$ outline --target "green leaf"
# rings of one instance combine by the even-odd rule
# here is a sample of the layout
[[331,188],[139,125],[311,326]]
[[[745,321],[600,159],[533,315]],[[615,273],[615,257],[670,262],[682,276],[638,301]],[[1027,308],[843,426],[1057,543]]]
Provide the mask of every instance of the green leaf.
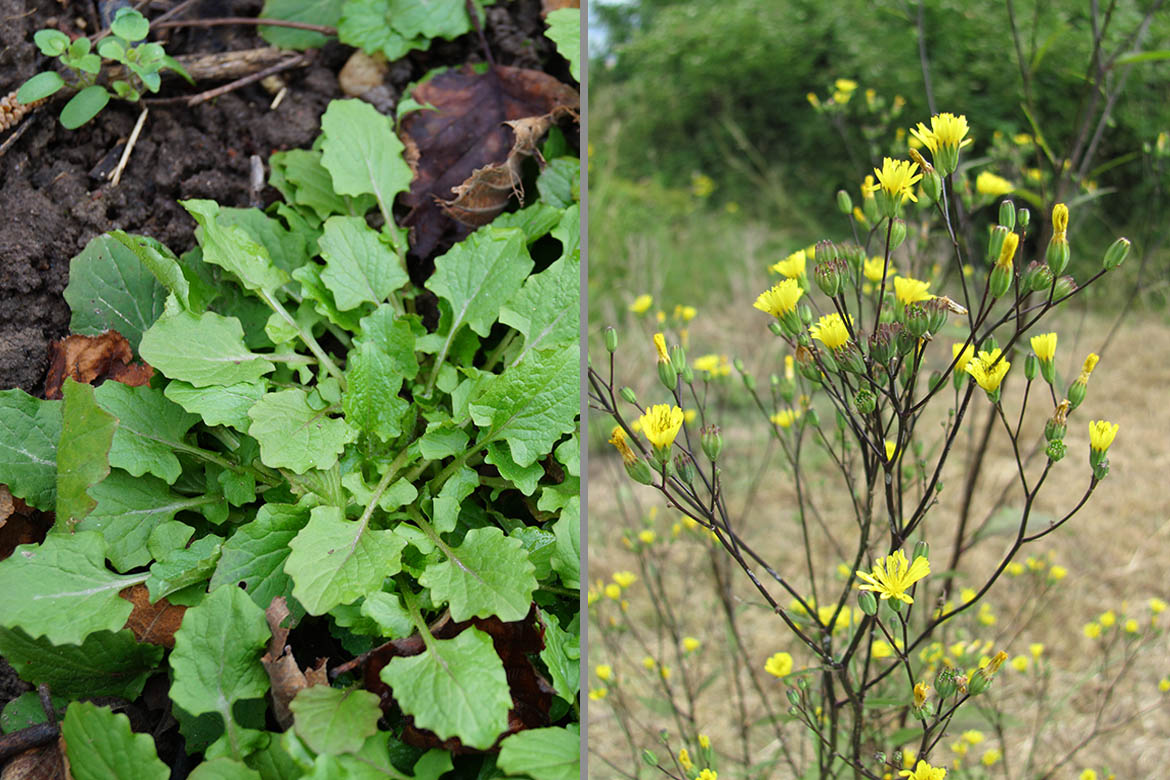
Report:
[[580,164],[576,158],[563,157],[551,160],[538,177],[537,186],[542,201],[559,209],[566,209],[575,203],[579,194]]
[[73,332],[90,335],[96,335],[112,328],[125,336],[134,351],[138,350],[143,333],[163,312],[167,290],[139,260],[135,253],[114,237],[102,235],[91,240],[82,252],[71,260],[69,282],[64,291],[64,296],[72,311],[70,326]]
[[566,348],[532,353],[520,364],[511,368],[491,381],[484,392],[468,407],[472,418],[482,430],[479,439],[481,445],[494,441],[506,441],[516,465],[527,466],[549,452],[560,437],[576,429],[575,417],[580,411],[579,388],[579,348],[574,344]]
[[419,441],[420,452],[425,459],[432,460],[439,460],[459,454],[465,451],[469,442],[469,435],[461,428],[456,426],[449,419],[440,423],[432,423]]
[[420,584],[430,589],[434,604],[449,603],[452,619],[462,621],[474,617],[485,618],[495,616],[506,622],[521,620],[528,614],[536,586],[535,570],[521,541],[507,536],[498,528],[486,527],[469,530],[460,545],[447,551],[447,559],[440,563],[429,565],[419,578]]
[[467,746],[486,750],[507,727],[507,714],[512,702],[502,661],[494,650],[490,636],[475,628],[468,628],[451,640],[430,639],[423,653],[415,656],[394,658],[380,671],[380,678],[391,687],[395,699],[404,712],[414,717],[416,726],[434,731],[441,740],[456,736]]
[[[340,18],[344,0],[266,0],[260,17],[303,22],[323,26],[336,27]],[[268,43],[279,48],[300,50],[321,47],[328,41],[327,37],[320,33],[283,27],[260,26],[259,33]]]
[[436,530],[443,533],[452,531],[456,526],[464,500],[479,486],[480,480],[478,473],[466,466],[461,466],[444,484],[433,503],[434,516],[433,520]]
[[174,452],[188,447],[184,439],[188,429],[200,419],[166,398],[162,391],[148,386],[133,387],[117,382],[105,382],[95,390],[95,397],[100,407],[115,417],[118,423],[109,452],[109,465],[124,469],[136,477],[149,472],[173,485],[183,469]]
[[580,213],[579,204],[575,204],[565,209],[559,223],[552,232],[553,237],[557,239],[562,243],[562,255],[579,263],[580,257]]
[[133,8],[124,7],[118,9],[110,28],[113,34],[129,42],[136,42],[145,39],[149,33],[150,24],[142,14]]
[[274,365],[262,356],[251,352],[244,343],[242,326],[237,318],[224,316],[208,311],[201,315],[185,312],[162,316],[143,336],[140,351],[145,360],[169,378],[183,380],[197,387],[254,382],[274,369]]
[[538,609],[540,618],[545,628],[544,635],[544,648],[539,654],[549,671],[554,688],[559,696],[570,703],[575,702],[580,688],[580,657],[579,634],[562,630],[555,616]]
[[291,611],[298,619],[303,613],[303,607],[292,597],[292,580],[283,570],[290,553],[289,544],[309,521],[309,513],[305,508],[289,504],[266,503],[259,509],[254,520],[238,528],[223,545],[221,556],[208,588],[214,590],[223,585],[235,586],[241,584],[257,605],[265,610],[276,596],[286,596]]
[[373,343],[393,360],[394,371],[407,379],[413,379],[418,373],[419,367],[416,353],[417,339],[426,332],[419,318],[413,315],[399,316],[389,304],[382,304],[370,314],[362,318],[359,325],[359,341]]
[[0,653],[25,681],[34,684],[46,683],[55,694],[67,697],[83,697],[112,696],[133,700],[140,694],[147,678],[155,672],[164,652],[162,647],[138,643],[131,631],[123,630],[113,633],[104,630],[91,634],[79,645],[65,644],[58,646],[43,638],[34,639],[21,629],[0,629]]
[[453,316],[447,339],[449,343],[463,324],[467,323],[475,333],[485,337],[489,334],[492,324],[499,318],[501,305],[516,293],[533,268],[523,233],[515,229],[499,229],[490,227],[479,229],[435,261],[435,271],[426,284],[429,289],[452,306]]
[[121,469],[113,470],[105,479],[89,489],[89,494],[97,503],[96,508],[76,527],[80,531],[95,531],[101,534],[107,544],[106,555],[116,570],[123,571],[147,565],[152,559],[146,544],[157,525],[172,519],[178,511],[192,508],[206,501],[203,497],[188,498],[172,492],[164,481],[148,476],[134,477]]
[[[0,731],[6,734],[34,725],[47,722],[48,718],[44,711],[37,693],[32,691],[27,691],[7,702],[0,713]],[[52,695],[51,701],[58,718],[63,714],[64,707],[68,704],[68,700]]]
[[516,465],[506,444],[499,441],[495,441],[488,444],[485,457],[485,461],[495,466],[503,478],[511,482],[524,494],[530,496],[536,491],[540,479],[544,477],[544,469],[539,461],[523,466]]
[[63,386],[62,423],[61,436],[57,446],[56,521],[58,527],[69,530],[88,514],[97,503],[85,492],[89,487],[101,481],[109,473],[108,454],[117,425],[116,420],[97,405],[93,387],[77,383],[67,376]]
[[233,705],[236,701],[262,697],[269,688],[268,677],[259,659],[270,636],[263,612],[241,589],[229,586],[216,589],[198,605],[186,611],[181,626],[175,635],[175,646],[169,661],[172,671],[171,700],[190,715],[218,713],[223,722],[229,743],[235,743],[248,738],[233,716]]
[[317,754],[332,754],[355,753],[360,750],[366,739],[378,731],[377,721],[382,715],[378,695],[367,691],[353,689],[343,690],[324,685],[313,685],[300,690],[288,707],[294,714],[294,730]]
[[553,569],[560,575],[562,583],[569,588],[580,588],[580,560],[581,556],[580,535],[579,497],[573,497],[562,510],[561,517],[553,524],[553,530],[557,540],[557,546],[552,559]]
[[42,29],[34,33],[34,42],[44,55],[50,57],[57,57],[68,49],[70,41],[66,34],[56,29]]
[[188,776],[188,780],[262,780],[262,774],[233,759],[224,756],[220,756],[209,761],[205,761],[195,768]]
[[471,25],[464,0],[433,0],[422,4],[414,0],[388,0],[386,17],[396,31],[407,38],[420,37],[426,39],[441,37],[451,39],[471,31]]
[[515,228],[522,230],[529,245],[546,235],[562,221],[563,211],[539,202],[515,212],[501,213],[491,224],[496,229]]
[[[113,230],[106,235],[130,251],[164,288],[173,294],[184,309],[198,313],[205,311],[207,302],[215,296],[215,290],[188,268],[164,245],[152,238],[145,236],[128,234],[120,230]],[[138,340],[132,342],[137,349]]]
[[371,194],[375,196],[388,223],[392,222],[391,210],[396,195],[409,189],[413,174],[403,158],[403,145],[395,133],[392,120],[378,112],[373,106],[360,100],[333,100],[321,118],[322,131],[324,135],[322,163],[331,175],[334,192],[352,196]]
[[526,774],[534,780],[576,780],[580,775],[580,734],[575,725],[567,728],[553,727],[527,730],[511,735],[501,742],[498,766],[510,775]]
[[150,575],[146,583],[152,603],[194,584],[203,582],[210,578],[215,569],[221,554],[223,538],[215,535],[207,535],[193,542],[190,546],[169,551],[162,559],[155,562],[150,569]]
[[288,229],[278,220],[255,208],[235,208],[221,207],[217,220],[224,226],[237,226],[246,232],[250,238],[265,248],[273,263],[283,270],[289,273],[309,260],[311,255],[308,238],[312,235],[305,231]]
[[312,468],[326,470],[332,467],[348,442],[354,439],[355,431],[346,424],[345,420],[332,418],[308,406],[308,393],[298,388],[266,394],[247,412],[252,422],[248,432],[260,443],[262,463],[272,468],[288,468],[301,475]]
[[243,228],[219,220],[219,205],[213,201],[193,199],[180,202],[202,228],[200,243],[203,249],[203,261],[228,269],[248,290],[272,292],[290,281],[289,274],[273,264],[266,248],[253,240]]
[[76,129],[91,120],[103,109],[110,99],[110,93],[102,86],[94,85],[81,90],[69,100],[62,110],[60,116],[61,125],[70,130]]
[[580,54],[581,50],[580,27],[580,9],[572,8],[562,8],[547,14],[545,21],[549,27],[545,35],[556,44],[558,53],[568,61],[573,78],[580,82]]
[[0,391],[0,484],[6,484],[13,495],[24,500],[31,506],[44,511],[52,511],[56,501],[57,462],[57,443],[61,436],[62,416],[62,402],[58,400],[40,400],[18,389]]
[[355,308],[364,302],[379,304],[393,292],[408,282],[409,278],[394,249],[386,244],[378,232],[368,226],[363,217],[344,217],[334,216],[325,221],[323,234],[319,241],[320,252],[327,265],[321,273],[321,279],[331,291],[339,309],[346,310]]
[[394,639],[408,637],[415,629],[409,613],[404,607],[398,594],[382,591],[377,591],[368,595],[362,602],[360,609],[361,615],[375,621],[379,627],[383,637]]
[[335,192],[330,174],[322,164],[322,153],[318,151],[295,149],[274,154],[271,159],[273,176],[282,175],[291,187],[292,201],[311,209],[319,220],[323,221],[329,216],[334,214],[362,216],[377,203],[370,194],[353,199],[344,197]]
[[529,277],[520,291],[500,311],[499,321],[513,327],[524,335],[524,348],[510,363],[517,364],[533,351],[559,348],[580,342],[580,264],[563,256],[542,272]]
[[398,394],[404,377],[398,371],[393,359],[373,343],[363,342],[356,345],[350,350],[345,374],[347,385],[343,400],[346,421],[359,431],[376,435],[384,442],[399,436],[402,432],[401,420],[411,404]]
[[54,94],[65,86],[65,82],[59,74],[54,71],[47,71],[36,74],[25,82],[19,89],[16,96],[18,102],[27,105],[50,96]]
[[338,27],[339,40],[348,45],[363,49],[368,54],[380,53],[389,61],[399,60],[412,50],[429,48],[430,41],[426,39],[405,37],[393,29],[390,22],[390,0],[346,0]]
[[553,533],[535,526],[526,526],[522,525],[509,531],[508,535],[521,541],[534,568],[534,576],[539,582],[551,578],[551,557],[555,550],[556,538]]
[[132,609],[131,604],[117,595],[122,589],[143,581],[143,576],[119,576],[105,568],[105,545],[100,533],[79,532],[72,535],[56,533],[48,535],[41,545],[19,545],[9,559],[0,562],[0,592],[6,595],[0,603],[0,626],[11,628],[19,627],[34,637],[44,636],[53,644],[79,644],[91,633],[104,630],[116,631],[122,628]]
[[371,530],[357,522],[344,519],[338,507],[315,507],[308,524],[289,545],[292,551],[285,566],[294,583],[293,594],[313,616],[323,614],[338,604],[349,604],[368,594],[381,589],[383,580],[401,570],[401,552],[407,542],[390,530]]
[[171,771],[157,756],[153,739],[149,734],[133,734],[128,716],[88,702],[75,701],[68,706],[61,730],[72,776],[77,780],[117,780],[131,777],[143,780],[168,780]]
[[265,380],[246,382],[225,386],[214,385],[200,389],[187,382],[175,380],[168,383],[163,391],[167,398],[183,407],[187,411],[199,415],[208,426],[223,425],[230,426],[241,432],[246,432],[252,423],[246,412],[266,393],[268,384]]

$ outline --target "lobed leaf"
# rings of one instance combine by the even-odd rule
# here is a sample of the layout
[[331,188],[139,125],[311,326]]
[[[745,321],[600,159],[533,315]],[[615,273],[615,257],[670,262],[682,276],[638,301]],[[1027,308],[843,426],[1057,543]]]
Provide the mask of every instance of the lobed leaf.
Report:
[[486,337],[500,314],[501,302],[509,300],[518,290],[533,268],[523,233],[516,229],[501,229],[488,226],[476,231],[465,240],[454,245],[450,250],[435,261],[435,271],[426,284],[428,288],[451,305],[452,319],[447,337],[449,343],[465,322],[476,334]]
[[185,381],[197,387],[255,382],[275,368],[264,356],[251,352],[245,344],[242,324],[234,317],[226,317],[209,311],[199,315],[187,312],[179,312],[161,317],[143,335],[139,353],[147,362],[168,377]]
[[369,194],[375,197],[388,223],[395,198],[400,193],[409,189],[413,174],[403,157],[404,146],[395,133],[392,120],[378,112],[373,106],[360,100],[333,100],[320,119],[324,138],[321,163],[330,172],[334,191],[340,194],[354,196]]
[[382,236],[367,225],[363,217],[348,217],[334,216],[325,221],[323,234],[319,240],[320,253],[326,264],[320,278],[332,292],[337,306],[343,311],[355,308],[364,302],[379,304],[393,292],[408,282],[409,278],[394,248],[386,244]]
[[545,20],[548,26],[546,36],[555,43],[558,53],[569,62],[571,75],[579,82],[580,78],[580,56],[581,52],[580,21],[581,10],[577,8],[568,7],[558,9],[547,14]]
[[348,442],[354,440],[355,432],[343,419],[329,418],[325,412],[313,409],[308,403],[308,393],[298,387],[266,394],[249,409],[248,414],[252,422],[248,432],[260,443],[261,462],[272,468],[288,468],[298,474],[314,469],[326,470],[332,467]]
[[289,544],[309,521],[309,512],[305,508],[290,504],[266,503],[258,511],[254,520],[239,527],[223,545],[220,557],[209,586],[212,591],[224,585],[235,586],[241,585],[257,605],[266,609],[275,597],[282,596],[287,599],[290,611],[298,618],[305,612],[298,602],[292,598],[292,580],[283,569],[290,554]]
[[117,382],[105,382],[94,391],[97,404],[118,421],[109,452],[109,465],[124,469],[135,477],[150,473],[172,485],[183,470],[174,452],[188,447],[184,439],[188,431],[199,419],[165,397],[162,391],[148,386],[133,387]]
[[68,707],[60,729],[69,763],[69,772],[75,780],[110,780],[133,777],[137,780],[168,780],[171,771],[158,757],[151,735],[132,732],[129,717],[89,702],[74,701]]
[[501,742],[498,765],[510,775],[525,774],[535,780],[575,780],[581,775],[580,760],[580,733],[574,725],[566,728],[554,727],[527,730],[511,735]]
[[378,695],[367,691],[354,689],[343,690],[324,685],[313,685],[298,692],[289,707],[294,714],[294,730],[315,753],[333,755],[358,752],[367,738],[373,736],[378,730],[377,721],[382,715]]
[[429,565],[419,578],[419,583],[431,590],[432,601],[436,604],[449,603],[452,618],[457,621],[495,616],[506,622],[521,620],[528,614],[536,586],[535,570],[521,541],[507,536],[498,528],[486,527],[469,530],[460,545],[447,551],[447,559],[440,563]]
[[148,677],[155,673],[165,651],[161,646],[138,643],[131,630],[101,631],[89,634],[80,644],[55,644],[44,638],[34,638],[20,629],[0,628],[0,653],[25,681],[34,684],[46,683],[56,695],[75,698],[83,697],[112,696],[132,700],[139,696]]

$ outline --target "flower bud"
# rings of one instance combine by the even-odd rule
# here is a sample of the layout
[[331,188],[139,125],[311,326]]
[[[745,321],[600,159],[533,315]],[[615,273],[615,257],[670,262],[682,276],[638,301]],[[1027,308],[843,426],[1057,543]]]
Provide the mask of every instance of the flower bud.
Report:
[[1122,237],[1117,239],[1106,251],[1103,261],[1103,266],[1105,270],[1110,270],[1118,266],[1125,260],[1131,246],[1131,242],[1126,238]]
[[929,544],[924,540],[920,540],[915,543],[912,560],[915,560],[920,557],[929,559]]
[[826,260],[818,260],[814,270],[814,277],[817,285],[824,294],[830,297],[834,297],[841,291],[846,268],[844,261],[837,257],[833,257]]
[[787,697],[791,704],[795,707],[799,707],[800,703],[800,697],[797,689],[789,688],[786,693]]
[[796,353],[796,362],[799,372],[808,380],[814,382],[820,382],[821,372],[814,359],[811,350],[801,346]]
[[[951,310],[951,303],[950,299],[943,296],[937,296],[926,301],[921,302],[928,316],[928,329],[931,334],[939,334],[947,321],[948,314]],[[959,309],[964,311],[960,305]]]
[[657,363],[658,377],[667,390],[673,391],[677,385],[678,380],[677,371],[672,363],[670,361]]
[[898,323],[880,324],[869,340],[869,345],[871,358],[876,364],[885,366],[889,364],[896,354],[898,336],[903,327]]
[[1058,299],[1069,295],[1079,288],[1072,276],[1066,275],[1058,278],[1055,285],[1054,297]]
[[905,305],[904,316],[904,320],[906,328],[916,340],[922,338],[929,328],[929,317],[923,302],[916,302]]
[[1009,231],[1014,230],[1016,223],[1016,210],[1013,201],[1006,199],[1000,203],[999,210],[998,221],[999,225],[1006,227]]
[[990,236],[988,251],[988,263],[996,263],[1000,256],[1006,237],[1011,231],[1003,225],[997,225],[992,228]]
[[1107,458],[1092,466],[1094,480],[1101,481],[1109,474],[1109,462]]
[[848,215],[852,213],[853,205],[851,198],[847,192],[843,189],[836,192],[836,201],[839,211],[844,215]]
[[633,405],[637,405],[637,401],[636,396],[632,388],[626,386],[621,388],[620,395],[625,401]]
[[1067,393],[1071,409],[1076,409],[1083,402],[1087,388],[1086,384],[1076,381],[1074,381],[1070,386]]
[[891,252],[901,245],[905,239],[907,233],[907,229],[904,220],[898,218],[893,220],[892,226],[890,230],[889,243],[889,249]]
[[1039,367],[1039,360],[1035,355],[1030,353],[1025,358],[1024,369],[1027,380],[1030,381],[1034,380],[1037,375]]
[[741,374],[745,373],[745,367],[742,359],[737,357],[738,358],[734,358],[732,364],[736,371]]
[[819,415],[816,409],[812,408],[809,408],[805,417],[807,424],[816,427],[820,425]]
[[936,202],[940,199],[942,188],[942,179],[936,170],[932,167],[925,167],[921,183],[923,190],[930,200]]
[[1006,294],[1011,285],[1012,277],[1012,268],[997,264],[992,270],[989,282],[989,294],[994,298],[999,298]]
[[934,685],[935,689],[939,696],[940,700],[945,700],[955,693],[958,688],[955,671],[951,668],[944,667],[937,673]]
[[811,307],[805,304],[800,304],[798,307],[798,311],[801,321],[805,327],[811,325],[814,320],[814,315]]
[[863,199],[862,208],[862,212],[867,222],[871,225],[875,225],[880,217],[879,208],[875,197],[867,197]]
[[708,424],[701,429],[701,446],[708,459],[714,463],[718,458],[723,446],[723,442],[719,426],[712,424]]
[[749,373],[743,373],[741,378],[746,388],[749,392],[754,392],[757,386],[755,377]]
[[1049,460],[1054,464],[1060,461],[1066,455],[1066,447],[1062,441],[1058,439],[1048,442],[1045,452]]
[[858,597],[858,605],[864,614],[871,616],[875,615],[878,607],[876,598],[871,591],[861,591]]
[[778,321],[773,320],[768,323],[769,330],[775,335],[779,337],[785,335],[785,330]]
[[1022,281],[1025,288],[1032,291],[1040,291],[1051,287],[1054,277],[1051,270],[1048,266],[1033,260],[1028,266],[1024,274]]
[[605,344],[606,348],[611,354],[616,351],[618,343],[618,338],[616,330],[611,326],[607,326],[604,332]]
[[695,475],[695,469],[693,460],[685,453],[679,452],[674,456],[674,465],[676,473],[682,482],[689,485],[694,481]]
[[651,767],[656,767],[658,764],[658,759],[655,753],[647,749],[643,749],[642,756],[644,763]]
[[685,349],[680,345],[676,345],[671,348],[670,356],[672,364],[679,366],[685,366],[687,363]]
[[838,246],[838,252],[840,257],[844,259],[854,277],[860,274],[866,255],[865,250],[859,245],[852,243],[846,243]]
[[1060,275],[1067,266],[1070,258],[1070,249],[1067,239],[1062,235],[1057,235],[1052,238],[1049,243],[1046,254],[1046,261],[1054,275]]
[[1021,208],[1017,210],[1016,216],[1018,225],[1022,230],[1026,230],[1030,223],[1030,210],[1026,208]]

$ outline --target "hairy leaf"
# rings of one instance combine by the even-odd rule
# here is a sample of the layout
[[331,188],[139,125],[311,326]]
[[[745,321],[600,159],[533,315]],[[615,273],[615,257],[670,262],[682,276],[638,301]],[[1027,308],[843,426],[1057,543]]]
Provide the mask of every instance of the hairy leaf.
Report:
[[309,512],[304,508],[289,504],[267,503],[259,509],[254,520],[241,527],[225,542],[209,587],[213,590],[223,585],[235,586],[241,584],[257,605],[266,609],[275,597],[282,596],[287,599],[290,611],[298,618],[303,614],[303,609],[295,599],[291,599],[293,582],[283,569],[290,553],[289,544],[309,521]]
[[109,465],[124,469],[135,476],[151,473],[172,485],[183,470],[174,452],[188,446],[184,440],[188,430],[199,419],[165,397],[162,391],[146,386],[133,388],[117,382],[106,382],[95,390],[95,397],[100,407],[115,417],[118,422],[109,453]]
[[369,194],[376,198],[384,215],[389,217],[396,196],[410,187],[412,171],[403,158],[404,146],[395,134],[392,120],[381,114],[370,104],[355,99],[332,101],[321,119],[324,136],[322,163],[331,175],[334,191],[340,194],[354,196]]
[[554,727],[526,730],[510,736],[501,742],[498,766],[511,775],[524,774],[535,780],[575,780],[581,775],[580,760],[580,733],[574,725],[567,728]]
[[322,257],[327,263],[320,277],[332,293],[338,309],[347,310],[355,308],[364,302],[378,304],[409,280],[406,271],[393,247],[387,245],[378,233],[368,226],[362,217],[336,217],[327,219],[319,244]]
[[487,227],[476,232],[435,261],[435,271],[427,283],[428,288],[452,306],[452,320],[447,338],[449,343],[464,323],[481,336],[487,336],[493,323],[500,317],[501,302],[510,299],[531,272],[533,265],[522,233],[518,230]]

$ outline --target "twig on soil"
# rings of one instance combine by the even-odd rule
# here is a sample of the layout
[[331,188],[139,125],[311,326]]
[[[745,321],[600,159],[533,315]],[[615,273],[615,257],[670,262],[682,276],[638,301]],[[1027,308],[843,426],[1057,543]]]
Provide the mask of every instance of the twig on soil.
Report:
[[142,102],[155,106],[184,104],[188,107],[192,107],[208,100],[213,99],[282,71],[304,65],[311,61],[312,57],[306,54],[297,54],[262,70],[213,89],[191,96],[184,96],[169,98],[147,99]]
[[60,729],[56,723],[40,723],[0,736],[0,762],[34,747],[38,747],[52,743],[59,737]]
[[496,64],[493,57],[491,50],[476,12],[476,7],[472,0],[465,0],[467,12],[478,36],[486,58],[490,66],[494,69]]
[[2,157],[7,151],[32,125],[26,116],[26,121],[23,121],[0,146],[0,157]]
[[273,19],[250,17],[225,17],[210,19],[157,21],[151,24],[151,29],[161,29],[183,27],[206,27],[236,25],[255,25],[291,28],[316,32],[329,36],[337,36],[337,29],[332,27],[290,20]]
[[119,184],[121,176],[126,166],[143,127],[149,111],[148,107],[144,106],[134,127],[118,164],[111,178],[111,187],[115,187]]

